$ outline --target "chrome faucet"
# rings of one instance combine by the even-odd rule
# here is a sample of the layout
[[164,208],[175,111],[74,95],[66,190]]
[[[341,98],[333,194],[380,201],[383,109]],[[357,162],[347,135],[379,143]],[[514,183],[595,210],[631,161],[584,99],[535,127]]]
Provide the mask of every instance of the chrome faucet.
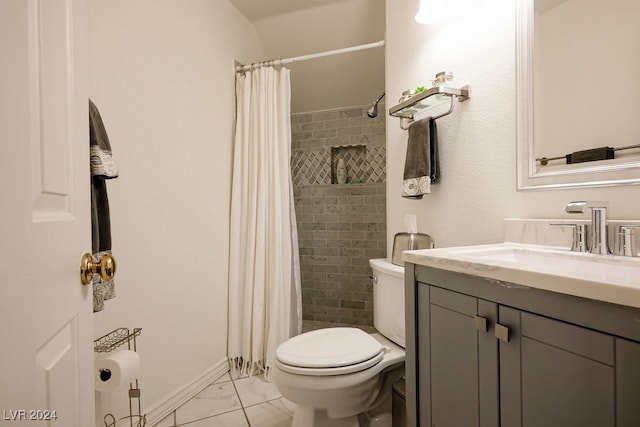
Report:
[[599,202],[576,201],[567,203],[566,210],[567,213],[584,213],[587,208],[591,209],[591,223],[589,227],[588,234],[589,243],[588,246],[590,252],[596,254],[611,254],[608,247],[607,224],[606,211],[608,206],[608,202]]

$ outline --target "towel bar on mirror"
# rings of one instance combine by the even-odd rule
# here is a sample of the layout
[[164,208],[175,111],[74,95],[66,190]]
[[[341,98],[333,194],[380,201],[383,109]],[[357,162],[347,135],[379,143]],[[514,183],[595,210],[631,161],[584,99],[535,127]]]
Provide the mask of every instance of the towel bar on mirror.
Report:
[[565,160],[566,164],[579,163],[601,160],[609,160],[615,158],[614,152],[618,151],[634,149],[640,149],[640,144],[638,144],[620,147],[601,147],[573,152],[565,155],[552,157],[541,157],[534,159],[542,166],[548,165],[550,161],[561,160]]

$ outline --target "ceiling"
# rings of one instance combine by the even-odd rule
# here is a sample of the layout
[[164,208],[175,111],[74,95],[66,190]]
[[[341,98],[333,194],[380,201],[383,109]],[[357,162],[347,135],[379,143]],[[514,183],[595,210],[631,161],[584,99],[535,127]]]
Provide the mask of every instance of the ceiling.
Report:
[[338,3],[343,0],[228,0],[233,4],[251,21],[256,21],[262,19],[310,8],[326,5],[330,3]]
[[[255,61],[292,57],[311,54],[376,42],[384,39],[385,27],[385,0],[229,0],[252,22],[265,50],[266,58],[255,58]],[[383,46],[371,49],[287,64],[291,72],[292,100],[292,113],[298,113],[371,104],[384,90],[384,66],[385,50]]]

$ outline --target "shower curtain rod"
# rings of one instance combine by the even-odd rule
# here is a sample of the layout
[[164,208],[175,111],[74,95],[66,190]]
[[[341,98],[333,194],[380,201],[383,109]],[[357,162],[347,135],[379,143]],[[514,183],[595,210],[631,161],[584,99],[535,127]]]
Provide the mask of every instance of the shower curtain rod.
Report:
[[382,41],[366,44],[340,49],[295,57],[273,60],[268,60],[247,65],[237,66],[235,71],[245,71],[260,67],[260,66],[273,65],[281,65],[301,61],[346,53],[362,50],[384,46],[385,43],[383,39]]

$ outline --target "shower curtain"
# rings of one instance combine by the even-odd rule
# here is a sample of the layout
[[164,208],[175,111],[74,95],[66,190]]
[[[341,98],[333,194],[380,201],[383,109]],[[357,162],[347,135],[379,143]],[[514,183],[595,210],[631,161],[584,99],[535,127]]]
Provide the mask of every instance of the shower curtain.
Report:
[[249,375],[263,373],[269,380],[277,346],[301,330],[301,296],[299,259],[290,165],[291,148],[290,97],[289,70],[284,68],[262,67],[236,76],[236,121],[231,204],[229,278],[229,322],[228,355],[233,369]]

